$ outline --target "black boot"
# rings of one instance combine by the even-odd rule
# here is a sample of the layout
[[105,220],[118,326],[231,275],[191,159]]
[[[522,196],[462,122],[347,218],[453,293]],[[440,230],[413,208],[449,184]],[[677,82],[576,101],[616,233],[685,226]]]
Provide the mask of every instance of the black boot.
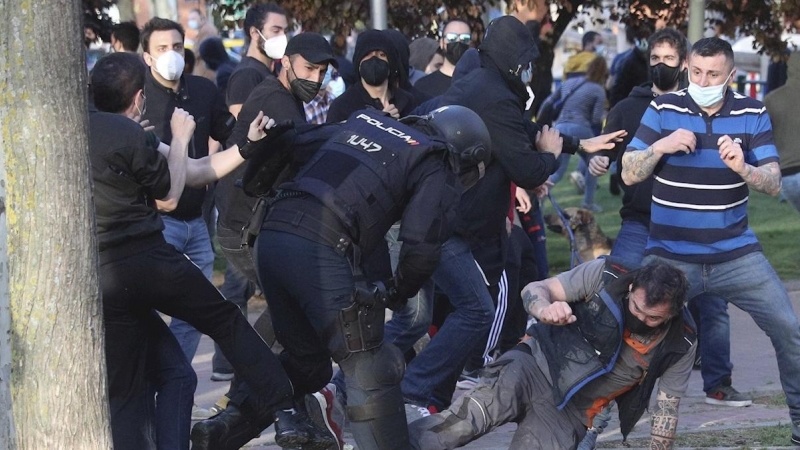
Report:
[[255,425],[234,405],[229,403],[226,409],[219,414],[209,419],[204,420],[196,424],[191,431],[192,450],[238,450],[251,440],[259,436],[261,431],[267,427],[259,427]]
[[275,439],[277,444],[286,449],[302,448],[304,450],[327,450],[333,448],[337,448],[338,444],[336,437],[326,430],[318,428],[305,411],[299,408],[292,412],[286,411],[277,411],[275,414]]

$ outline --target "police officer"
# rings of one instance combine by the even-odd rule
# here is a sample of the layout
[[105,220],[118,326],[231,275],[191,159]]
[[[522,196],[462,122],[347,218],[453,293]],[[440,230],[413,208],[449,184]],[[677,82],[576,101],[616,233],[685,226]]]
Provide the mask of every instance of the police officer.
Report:
[[[488,131],[480,118],[471,110],[458,106],[445,106],[422,118],[410,119],[410,124],[400,123],[375,110],[357,111],[342,125],[328,125],[320,130],[332,135],[288,183],[283,184],[266,216],[255,246],[257,271],[271,310],[276,336],[285,349],[280,359],[298,395],[312,393],[324,388],[332,376],[331,356],[346,376],[348,402],[347,413],[359,449],[409,449],[403,399],[399,386],[404,370],[403,354],[391,344],[383,342],[384,307],[401,308],[438,266],[441,246],[454,227],[455,209],[461,191],[479,181],[489,160],[491,146]],[[386,255],[385,234],[396,221],[401,220],[400,239],[403,243],[398,266],[393,276],[373,284],[363,275],[377,255]],[[215,421],[233,430],[243,420],[231,403],[225,412],[196,426],[209,429]]]

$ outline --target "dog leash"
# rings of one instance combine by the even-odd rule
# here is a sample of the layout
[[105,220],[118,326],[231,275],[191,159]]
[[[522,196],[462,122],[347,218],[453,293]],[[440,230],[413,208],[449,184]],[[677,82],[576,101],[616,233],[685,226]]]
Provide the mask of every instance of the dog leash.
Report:
[[548,190],[547,196],[563,225],[567,231],[570,245],[570,269],[575,267],[583,262],[580,257],[576,247],[574,234],[569,220],[566,216],[563,210],[555,200],[552,195],[552,193]]

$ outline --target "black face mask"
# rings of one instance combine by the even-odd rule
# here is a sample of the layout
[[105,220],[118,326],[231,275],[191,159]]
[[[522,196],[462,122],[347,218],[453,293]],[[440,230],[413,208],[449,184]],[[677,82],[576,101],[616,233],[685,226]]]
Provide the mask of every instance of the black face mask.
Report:
[[461,42],[457,41],[455,42],[451,42],[446,44],[446,50],[445,57],[451,64],[456,65],[463,55],[469,48],[468,44]]
[[289,82],[291,91],[295,97],[306,103],[307,103],[314,99],[319,92],[322,84],[321,82],[316,82],[309,80],[298,78],[290,64],[294,78]]
[[659,63],[650,67],[649,71],[651,80],[657,88],[662,91],[668,91],[676,87],[681,70],[680,66],[676,67],[671,67],[663,63]]
[[372,86],[380,86],[389,78],[389,63],[375,56],[374,56],[362,62],[359,67],[359,72],[362,79],[368,84]]
[[656,327],[651,327],[639,319],[631,312],[629,304],[630,300],[628,295],[623,303],[624,313],[625,328],[629,330],[631,333],[643,336],[647,336],[655,334],[668,325],[669,319]]

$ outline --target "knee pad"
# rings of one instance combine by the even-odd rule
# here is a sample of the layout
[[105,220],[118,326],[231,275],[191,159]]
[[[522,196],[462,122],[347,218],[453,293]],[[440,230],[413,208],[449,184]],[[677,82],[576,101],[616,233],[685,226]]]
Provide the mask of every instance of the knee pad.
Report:
[[401,352],[394,345],[385,343],[373,350],[351,354],[339,364],[346,376],[348,396],[347,414],[352,424],[352,431],[358,442],[360,448],[364,450],[404,450],[410,448],[402,392],[399,384],[405,371],[405,361]]
[[340,364],[346,376],[352,377],[352,382],[362,389],[369,391],[381,389],[387,386],[394,386],[400,383],[403,377],[405,369],[405,360],[401,351],[395,345],[383,343],[380,347],[371,351],[353,353],[344,361]]
[[347,377],[348,395],[348,415],[352,421],[367,421],[396,413],[394,409],[399,407],[402,412],[402,393],[399,388],[405,369],[405,361],[401,352],[394,345],[384,344],[375,350],[351,354],[345,361],[339,364]]

